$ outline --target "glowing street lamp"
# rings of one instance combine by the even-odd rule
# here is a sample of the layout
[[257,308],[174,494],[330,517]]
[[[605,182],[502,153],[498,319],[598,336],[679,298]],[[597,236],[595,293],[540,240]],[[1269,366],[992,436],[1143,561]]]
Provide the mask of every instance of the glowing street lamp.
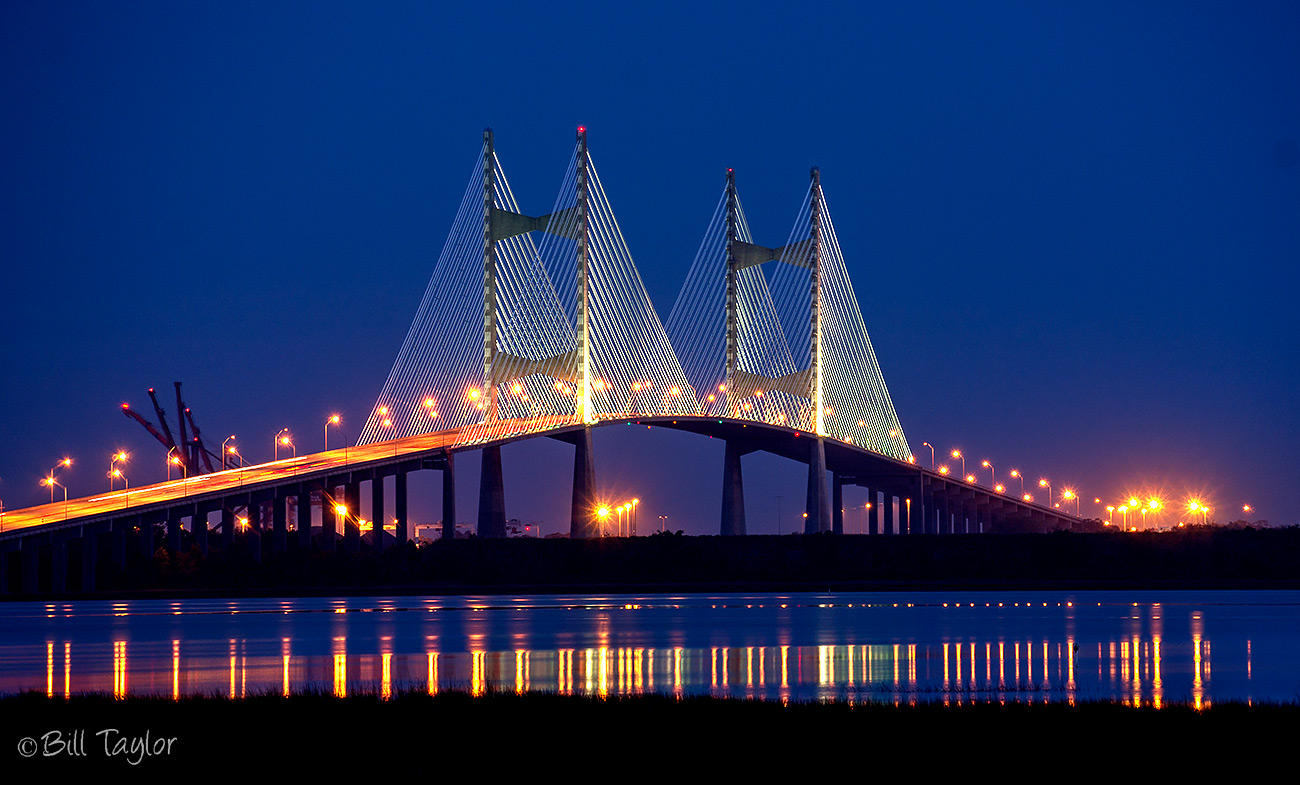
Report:
[[949,467],[945,465],[941,465],[938,469],[938,473],[943,476],[947,476],[950,472]]
[[[42,484],[48,484],[51,491],[51,504],[54,500],[54,485],[60,484],[54,481],[56,471],[61,467],[70,467],[72,464],[72,460],[66,457],[54,465],[50,470],[47,478],[42,480]],[[65,502],[66,500],[66,486],[65,489]]]
[[962,475],[965,476],[966,474],[964,454],[958,449],[953,449],[951,453],[951,457],[955,459],[960,459],[962,462]]
[[167,469],[168,473],[167,478],[170,482],[171,476],[171,466],[180,466],[183,472],[183,478],[187,478],[187,471],[178,454],[173,455],[178,452],[178,448],[174,446],[168,450],[167,459]]
[[1113,505],[1109,505],[1105,508],[1107,512],[1107,519],[1104,523],[1107,525],[1111,525],[1113,522],[1113,513],[1117,508]]
[[328,429],[330,425],[338,426],[341,421],[340,415],[336,414],[332,414],[325,422],[324,427],[324,450],[328,451]]
[[67,497],[67,488],[55,478],[52,472],[51,474],[41,480],[41,484],[49,486],[51,491],[51,502],[54,502],[54,490],[55,486],[63,488],[64,494],[65,509],[66,509]]
[[1044,487],[1048,489],[1048,497],[1047,504],[1049,507],[1052,506],[1051,497],[1052,491],[1050,482],[1044,478],[1040,478],[1039,483],[1039,487]]
[[639,498],[634,498],[630,503],[631,510],[630,527],[630,536],[636,536],[636,509],[639,502]]
[[1062,490],[1061,498],[1065,501],[1074,500],[1076,504],[1076,517],[1080,515],[1079,508],[1079,498],[1076,492],[1072,489],[1068,487]]
[[982,467],[990,469],[990,473],[991,481],[990,487],[997,486],[996,480],[995,471],[994,467],[989,460],[986,459],[982,461]]
[[597,509],[597,515],[600,522],[601,530],[601,536],[604,537],[606,533],[605,525],[607,519],[611,513],[610,507],[603,505]]
[[121,475],[116,469],[116,463],[126,461],[128,456],[125,452],[120,450],[112,455],[108,472],[108,476],[110,480],[110,491],[114,490],[114,479]]
[[1016,469],[1012,469],[1010,472],[1010,476],[1019,479],[1020,483],[1020,492],[1023,497],[1024,494],[1024,489],[1023,484],[1024,478],[1022,474]]
[[233,434],[222,442],[222,466],[224,471],[228,467],[227,458],[227,454],[238,455],[236,449],[227,447],[228,443],[236,438]]
[[923,446],[929,447],[931,454],[931,470],[934,471],[935,469],[935,455],[933,446],[927,442],[923,442]]
[[274,442],[274,452],[275,460],[278,460],[278,449],[281,445],[293,448],[293,456],[296,458],[296,448],[292,441],[291,435],[288,434],[289,429],[287,427],[282,429],[276,434]]
[[1254,511],[1254,509],[1251,505],[1247,504],[1243,504],[1242,509],[1242,513],[1248,514]]

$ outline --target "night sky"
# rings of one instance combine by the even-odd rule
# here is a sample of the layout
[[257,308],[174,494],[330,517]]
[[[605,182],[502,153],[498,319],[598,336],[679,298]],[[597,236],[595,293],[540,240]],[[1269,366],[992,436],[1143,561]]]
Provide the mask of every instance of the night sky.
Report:
[[[288,426],[302,449],[320,450],[324,418],[336,411],[355,440],[404,339],[474,166],[485,125],[525,211],[549,212],[580,123],[587,124],[593,158],[653,301],[666,320],[732,166],[757,243],[783,244],[816,164],[881,367],[914,452],[964,450],[969,471],[987,457],[1005,482],[1010,468],[1080,489],[1084,514],[1148,488],[1179,508],[1193,492],[1209,500],[1219,521],[1243,517],[1296,524],[1299,351],[1294,326],[1300,240],[1300,5],[1293,3],[764,3],[547,4],[119,3],[9,2],[0,7],[0,493],[7,510],[49,500],[38,479],[65,454],[76,462],[60,476],[75,497],[104,491],[110,452],[127,449],[132,487],[164,478],[164,450],[118,410],[123,401],[148,412],[147,387],[157,386],[170,413],[175,379],[210,442],[235,433],[246,456],[269,461],[274,433]],[[666,514],[671,528],[702,534],[718,530],[722,443],[670,432],[609,428],[596,431],[597,482],[615,501],[638,495],[642,532]],[[566,526],[572,448],[544,438],[504,449],[508,516]],[[777,495],[788,532],[803,508],[804,466],[757,454],[745,459],[750,532],[775,532]],[[474,519],[477,456],[460,462],[460,520]],[[437,520],[436,494],[420,491],[414,521]],[[416,487],[438,486],[431,471]]]

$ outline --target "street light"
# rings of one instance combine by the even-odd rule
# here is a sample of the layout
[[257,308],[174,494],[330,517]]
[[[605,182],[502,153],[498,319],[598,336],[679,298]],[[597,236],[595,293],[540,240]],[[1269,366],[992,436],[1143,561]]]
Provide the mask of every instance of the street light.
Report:
[[1023,497],[1024,491],[1023,483],[1024,479],[1022,474],[1016,469],[1012,469],[1009,475],[1020,480],[1020,492]]
[[1106,509],[1107,513],[1107,519],[1105,522],[1106,525],[1113,525],[1113,513],[1116,508],[1114,505],[1107,505],[1105,509]]
[[121,478],[124,483],[125,499],[129,505],[129,481],[125,474],[119,469],[114,468],[110,475],[110,486],[113,478]]
[[605,523],[611,512],[610,507],[602,505],[597,511],[597,515],[600,522],[601,530],[601,536],[604,537],[606,532],[605,527]]
[[[72,463],[71,458],[65,457],[50,469],[48,477],[49,483],[42,479],[42,484],[49,484],[51,492],[51,504],[54,500],[54,485],[59,483],[54,481],[56,471],[61,467],[70,467]],[[66,501],[66,486],[62,486],[65,488],[65,503]]]
[[325,422],[324,427],[324,450],[328,451],[328,429],[331,424],[338,426],[341,421],[340,415],[336,414],[332,414]]
[[236,438],[233,434],[222,442],[222,462],[223,470],[227,469],[227,454],[239,455],[238,454],[235,448],[227,448],[227,444]]
[[116,464],[127,460],[128,456],[125,452],[120,450],[112,455],[108,472],[108,476],[110,480],[110,491],[114,490],[114,478],[121,475],[116,471]]
[[53,490],[56,485],[63,488],[64,493],[65,519],[67,514],[67,505],[68,501],[67,496],[67,487],[58,482],[52,472],[48,477],[41,480],[42,484],[48,484],[51,490],[52,503],[53,501]]
[[636,510],[639,503],[639,498],[634,498],[631,502],[631,527],[630,536],[636,536]]
[[276,435],[274,442],[274,452],[275,460],[278,460],[278,447],[282,445],[293,448],[294,457],[296,458],[296,446],[294,446],[290,434],[289,436],[287,427],[280,430]]
[[991,483],[991,487],[995,486],[997,485],[996,480],[995,471],[994,467],[989,460],[986,459],[982,461],[982,466],[990,469]]
[[931,454],[931,468],[933,472],[935,469],[935,455],[933,446],[927,442],[923,442],[923,446],[929,447]]
[[179,454],[173,456],[173,452],[179,453],[178,448],[174,446],[168,450],[167,459],[167,467],[168,473],[167,478],[170,482],[171,476],[171,467],[174,465],[181,466],[183,473],[183,478],[187,478],[187,469],[180,459]]
[[1039,487],[1046,487],[1048,490],[1048,495],[1047,506],[1052,507],[1051,497],[1052,491],[1050,482],[1046,479],[1040,478],[1039,483]]
[[1079,498],[1076,492],[1072,489],[1067,487],[1068,488],[1063,489],[1062,498],[1064,501],[1068,501],[1072,499],[1076,502],[1076,517],[1080,516],[1079,507]]
[[966,474],[964,454],[958,449],[952,449],[951,456],[956,459],[960,459],[962,462],[962,475],[965,476]]

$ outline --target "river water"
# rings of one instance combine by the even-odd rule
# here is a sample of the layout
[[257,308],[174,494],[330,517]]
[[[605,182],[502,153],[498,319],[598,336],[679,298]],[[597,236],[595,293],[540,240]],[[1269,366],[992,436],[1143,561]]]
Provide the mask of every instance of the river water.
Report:
[[55,695],[95,692],[119,695],[261,694],[313,690],[344,694],[406,690],[534,690],[581,694],[616,695],[656,692],[771,699],[908,702],[1005,700],[1031,702],[1111,699],[1156,707],[1174,702],[1205,706],[1215,701],[1290,702],[1300,700],[1300,592],[1222,591],[972,592],[453,596],[148,600],[0,603],[0,695],[33,690]]

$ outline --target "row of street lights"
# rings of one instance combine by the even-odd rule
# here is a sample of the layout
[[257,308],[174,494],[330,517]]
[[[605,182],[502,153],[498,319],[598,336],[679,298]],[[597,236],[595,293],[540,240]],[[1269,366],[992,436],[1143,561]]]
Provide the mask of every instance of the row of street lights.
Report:
[[[616,515],[617,532],[616,536],[635,536],[636,532],[635,515],[639,499],[635,498],[614,508],[607,505],[602,505],[596,509],[596,514],[601,526],[601,537],[606,536],[606,525],[608,518],[612,515]],[[666,516],[660,516],[661,521],[666,520]]]

